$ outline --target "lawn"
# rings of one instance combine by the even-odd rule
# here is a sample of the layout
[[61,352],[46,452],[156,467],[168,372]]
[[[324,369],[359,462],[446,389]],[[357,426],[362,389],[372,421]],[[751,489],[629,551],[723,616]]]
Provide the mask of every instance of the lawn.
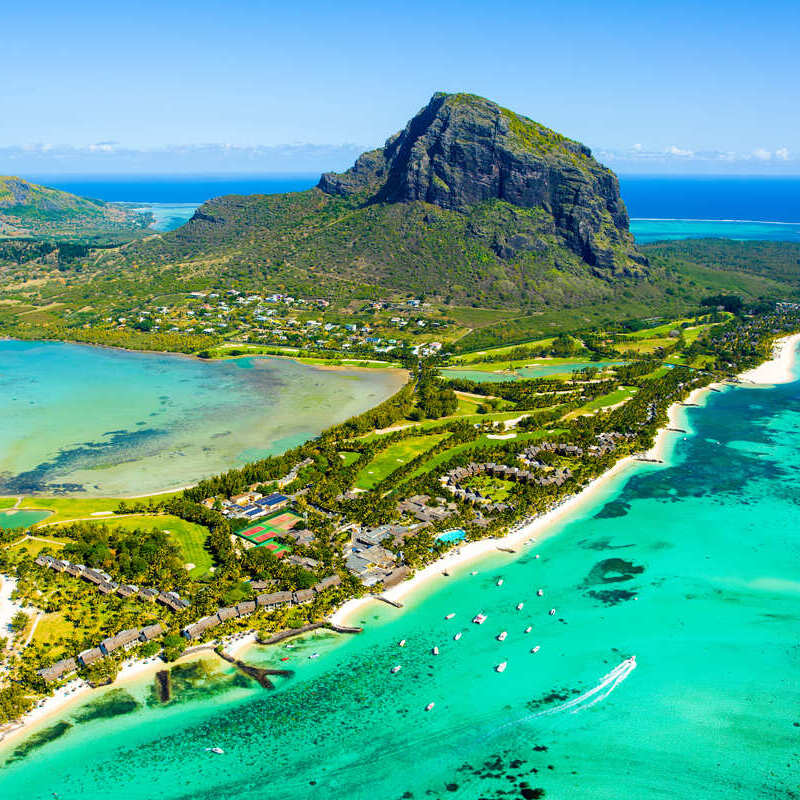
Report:
[[354,463],[360,457],[360,453],[349,451],[340,451],[338,454],[341,460],[343,466],[347,467]]
[[468,488],[474,489],[480,492],[483,496],[488,498],[495,503],[502,503],[507,501],[515,484],[513,482],[486,475],[477,475],[467,480],[464,485]]
[[63,617],[61,612],[46,613],[40,618],[33,636],[33,642],[40,644],[48,643],[53,644],[60,639],[70,637],[74,635],[76,630],[74,624],[70,622]]
[[356,478],[355,487],[367,490],[372,488],[394,471],[420,454],[429,450],[450,434],[444,433],[427,435],[411,436],[393,444],[375,456],[371,462],[364,467]]
[[571,419],[582,415],[593,414],[601,410],[618,404],[627,400],[637,392],[637,387],[621,387],[611,392],[599,396],[590,401],[580,408],[568,414],[564,419]]
[[69,540],[59,540],[48,537],[46,539],[42,538],[25,538],[12,545],[14,551],[25,550],[30,556],[34,558],[45,548],[63,547]]
[[0,510],[12,508],[15,504],[17,499],[16,497],[0,497]]
[[[38,526],[77,519],[92,518],[93,513],[113,511],[117,508],[120,502],[121,498],[84,498],[62,497],[24,497],[20,504],[20,508],[49,510],[55,512]],[[151,496],[155,500],[164,500],[179,494],[179,492]],[[107,514],[97,517],[97,521],[102,521],[111,515]],[[138,501],[147,502],[150,497],[142,497]]]

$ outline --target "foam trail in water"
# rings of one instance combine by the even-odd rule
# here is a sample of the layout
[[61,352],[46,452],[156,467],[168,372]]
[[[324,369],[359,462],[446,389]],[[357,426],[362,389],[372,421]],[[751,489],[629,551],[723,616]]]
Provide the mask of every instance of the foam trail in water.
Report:
[[619,684],[624,681],[637,665],[635,655],[622,662],[603,677],[598,685],[579,696],[560,705],[523,718],[517,722],[522,722],[544,716],[569,711],[576,713],[605,699]]

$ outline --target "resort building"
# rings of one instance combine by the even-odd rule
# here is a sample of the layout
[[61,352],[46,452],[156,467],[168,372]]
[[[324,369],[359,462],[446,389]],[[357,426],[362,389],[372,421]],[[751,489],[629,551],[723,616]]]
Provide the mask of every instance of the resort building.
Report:
[[87,667],[103,658],[104,654],[99,647],[95,647],[83,651],[77,656],[78,660],[82,666]]
[[76,671],[78,666],[75,658],[71,657],[58,661],[49,667],[38,670],[37,673],[43,678],[46,683],[56,682],[65,676]]
[[108,655],[116,650],[122,648],[126,649],[139,641],[140,629],[128,629],[122,631],[114,636],[108,637],[101,642],[100,647],[104,654]]

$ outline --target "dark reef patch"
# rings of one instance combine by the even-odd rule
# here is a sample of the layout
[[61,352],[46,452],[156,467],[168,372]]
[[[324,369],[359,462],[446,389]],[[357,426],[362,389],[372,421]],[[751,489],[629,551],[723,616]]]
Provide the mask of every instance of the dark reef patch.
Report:
[[88,703],[72,716],[75,723],[83,723],[98,719],[109,718],[130,713],[138,709],[140,705],[128,692],[122,689],[115,689]]
[[620,582],[632,580],[634,576],[644,572],[644,567],[636,565],[632,562],[619,558],[609,558],[601,561],[593,566],[588,576],[584,579],[582,586],[586,587],[595,585]]
[[625,516],[629,511],[631,507],[630,503],[619,500],[615,500],[607,502],[600,511],[595,514],[594,518],[597,519],[613,518]]
[[6,761],[7,764],[24,758],[32,752],[58,739],[65,734],[73,727],[71,723],[63,722],[59,722],[36,733],[27,738],[24,742],[14,749]]
[[607,606],[613,606],[631,600],[637,596],[635,592],[627,590],[618,589],[614,590],[591,590],[586,593],[587,595]]

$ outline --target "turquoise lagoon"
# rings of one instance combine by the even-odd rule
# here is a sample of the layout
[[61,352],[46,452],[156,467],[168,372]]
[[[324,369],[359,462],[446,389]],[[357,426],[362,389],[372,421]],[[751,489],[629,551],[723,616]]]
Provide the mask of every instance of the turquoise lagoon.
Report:
[[[800,585],[797,568],[800,555],[800,382],[769,389],[736,388],[708,396],[706,408],[685,408],[681,424],[692,432],[671,434],[666,465],[636,464],[609,482],[551,536],[513,556],[499,552],[429,584],[400,611],[374,603],[355,615],[366,628],[359,636],[312,635],[292,649],[252,648],[247,659],[297,670],[275,692],[264,692],[223,672],[179,691],[171,706],[152,704],[150,684],[132,685],[127,703],[109,694],[108,716],[83,706],[27,742],[0,771],[0,793],[11,798],[80,798],[269,800],[273,798],[534,798],[543,790],[550,798],[776,798],[796,795],[798,727],[800,723]],[[478,610],[489,616],[482,627],[469,622]],[[224,756],[209,755],[209,746],[223,747]],[[509,663],[503,675],[494,670],[501,660]],[[635,654],[637,668],[624,665]]]
[[94,495],[135,495],[189,484],[203,477],[298,444],[332,424],[374,406],[393,393],[405,380],[400,372],[380,370],[323,370],[286,359],[250,358],[210,362],[182,356],[134,352],[61,343],[0,341],[0,495],[61,491]]

